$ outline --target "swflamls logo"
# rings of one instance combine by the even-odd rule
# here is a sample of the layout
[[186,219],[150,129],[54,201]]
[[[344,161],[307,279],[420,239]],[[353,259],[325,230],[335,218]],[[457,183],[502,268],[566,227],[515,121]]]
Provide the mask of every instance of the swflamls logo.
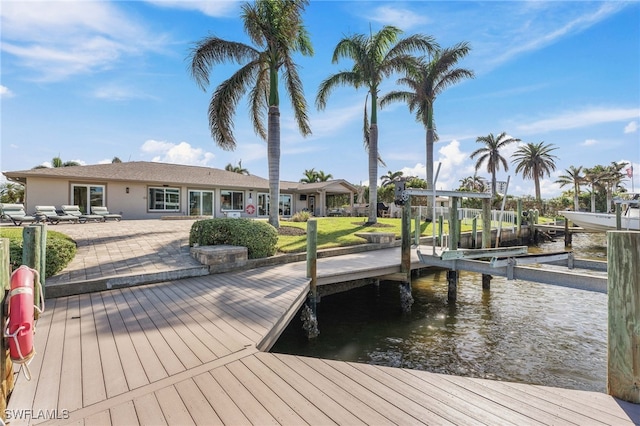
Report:
[[46,410],[40,409],[41,410],[29,409],[7,409],[4,411],[6,420],[54,420],[69,419],[70,415],[68,409],[50,409]]

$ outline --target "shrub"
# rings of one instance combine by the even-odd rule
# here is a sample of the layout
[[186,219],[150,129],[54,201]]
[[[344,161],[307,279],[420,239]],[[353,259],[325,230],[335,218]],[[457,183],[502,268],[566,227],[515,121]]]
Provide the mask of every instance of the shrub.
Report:
[[273,226],[265,222],[257,221],[249,219],[219,218],[196,221],[192,226],[190,231],[189,242],[190,246],[224,245],[224,244],[247,247],[249,259],[261,258],[271,256],[276,253],[276,246],[278,238],[278,232]]
[[310,212],[306,211],[299,211],[292,216],[290,220],[293,222],[307,222],[312,216]]
[[[45,276],[47,278],[52,276],[64,269],[75,256],[77,251],[76,244],[72,239],[65,235],[54,231],[47,231],[46,249]],[[10,252],[10,264],[14,270],[22,265],[23,247],[23,241],[21,229],[19,232],[3,232],[2,237],[9,238]]]

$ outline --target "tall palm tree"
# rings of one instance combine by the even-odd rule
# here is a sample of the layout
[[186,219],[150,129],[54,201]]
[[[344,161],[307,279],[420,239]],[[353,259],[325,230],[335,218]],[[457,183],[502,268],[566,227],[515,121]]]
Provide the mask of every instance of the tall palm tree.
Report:
[[229,163],[225,166],[225,170],[240,174],[247,175],[251,174],[250,173],[247,169],[242,167],[241,161],[240,159],[237,166],[235,166],[230,163]]
[[310,169],[307,169],[303,172],[304,178],[300,179],[301,184],[302,183],[312,183],[317,182],[318,174],[318,172],[314,170],[316,169],[314,168]]
[[[417,66],[418,60],[412,56],[412,52],[433,52],[436,46],[433,38],[422,35],[415,35],[400,39],[401,30],[392,26],[385,26],[378,32],[369,36],[358,34],[343,38],[337,45],[333,53],[332,62],[336,63],[342,58],[347,58],[353,61],[352,69],[339,72],[329,77],[320,84],[316,99],[316,105],[319,110],[323,110],[326,106],[327,100],[333,89],[338,86],[352,86],[357,89],[363,86],[367,88],[367,95],[365,99],[364,118],[364,144],[368,151],[369,193],[369,208],[368,224],[377,224],[377,213],[375,207],[377,200],[378,163],[380,159],[378,148],[378,116],[377,112],[379,87],[384,78],[394,73],[407,73],[409,69]],[[367,109],[368,98],[370,98],[371,119],[369,124]]]
[[536,201],[541,202],[540,179],[546,175],[550,177],[550,173],[556,169],[555,160],[558,157],[550,153],[558,148],[550,144],[545,144],[543,141],[536,144],[531,143],[521,146],[517,149],[512,157],[512,164],[516,165],[515,173],[522,173],[523,179],[534,179]]
[[603,188],[603,179],[605,179],[607,173],[605,168],[601,165],[597,165],[591,168],[586,168],[584,178],[585,182],[591,187],[591,212],[594,213],[596,212],[596,194],[598,190]]
[[508,171],[508,164],[506,159],[500,154],[500,150],[512,143],[519,142],[519,139],[507,136],[506,132],[502,132],[497,138],[491,133],[486,136],[482,136],[477,138],[476,142],[485,144],[485,146],[474,151],[470,156],[471,159],[478,157],[475,166],[476,171],[480,169],[485,162],[486,164],[486,171],[492,175],[491,186],[492,196],[495,197],[496,193],[496,174],[502,164],[505,171]]
[[317,172],[316,176],[317,182],[325,182],[333,178],[332,174],[325,174],[325,172],[321,170]]
[[574,210],[579,212],[579,204],[580,186],[585,182],[584,177],[580,174],[582,170],[582,166],[577,167],[571,166],[565,170],[565,175],[560,175],[555,182],[556,183],[560,184],[561,188],[567,185],[572,185],[574,194]]
[[601,180],[606,191],[606,195],[607,211],[612,208],[612,199],[614,190],[619,187],[622,181],[627,175],[621,172],[625,167],[628,164],[624,162],[620,163],[615,162],[611,162],[611,165],[606,166],[604,175]]
[[[207,37],[198,42],[191,52],[191,75],[204,91],[208,85],[211,70],[215,64],[230,61],[239,64],[241,68],[218,86],[212,96],[208,112],[211,135],[218,146],[227,150],[233,150],[237,144],[232,132],[234,112],[239,101],[248,91],[250,108],[254,132],[267,141],[269,176],[269,224],[279,228],[280,134],[280,106],[278,85],[281,75],[291,102],[298,129],[304,137],[311,134],[302,82],[292,56],[296,52],[309,56],[314,54],[308,33],[302,22],[301,15],[309,0],[256,0],[253,5],[247,4],[242,5],[242,16],[245,31],[255,47],[243,43],[224,40],[214,36]],[[267,129],[264,128],[264,112],[267,108]]]
[[460,180],[460,186],[459,190],[471,192],[485,192],[486,188],[485,180],[484,180],[478,176],[474,175],[475,176],[469,176],[465,178]]
[[433,108],[436,98],[449,87],[466,78],[475,78],[472,70],[457,67],[457,63],[470,52],[469,43],[463,42],[444,49],[437,49],[430,61],[421,61],[418,69],[413,69],[404,77],[398,80],[398,84],[409,86],[410,91],[393,91],[381,98],[380,103],[381,107],[391,102],[402,101],[408,104],[410,112],[415,113],[416,121],[421,122],[426,130],[426,173],[427,189],[431,189],[433,181],[434,154],[433,153],[434,143],[437,139],[435,129]]
[[392,185],[398,180],[403,177],[403,173],[404,172],[400,171],[393,172],[389,170],[386,175],[381,176],[382,186],[385,187],[391,185]]

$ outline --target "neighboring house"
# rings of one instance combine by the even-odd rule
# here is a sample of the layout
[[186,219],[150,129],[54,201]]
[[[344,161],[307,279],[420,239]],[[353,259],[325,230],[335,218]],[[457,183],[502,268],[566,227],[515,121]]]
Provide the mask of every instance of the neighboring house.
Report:
[[[30,213],[34,211],[36,205],[53,205],[58,208],[66,204],[79,205],[83,212],[88,212],[91,206],[107,206],[111,213],[121,213],[125,219],[140,219],[159,218],[163,216],[268,217],[269,197],[268,180],[256,176],[246,175],[208,167],[190,166],[152,162],[125,162],[93,165],[36,169],[2,172],[8,180],[25,186],[25,210]],[[310,184],[290,182],[281,182],[280,195],[280,212],[283,217],[288,217],[301,210],[313,211],[315,216],[326,216],[328,202],[343,201],[350,212],[357,188],[343,180],[333,180],[325,182]]]

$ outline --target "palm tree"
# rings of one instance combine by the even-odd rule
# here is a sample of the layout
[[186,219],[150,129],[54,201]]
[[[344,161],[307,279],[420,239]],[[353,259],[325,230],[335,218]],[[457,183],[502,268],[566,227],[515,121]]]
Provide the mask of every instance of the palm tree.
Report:
[[385,187],[391,185],[392,185],[398,180],[403,177],[403,172],[401,171],[392,172],[389,170],[386,175],[381,176],[382,186]]
[[250,173],[247,169],[242,167],[241,161],[240,159],[237,166],[235,166],[230,163],[229,163],[225,166],[225,170],[240,174],[247,175],[251,174]]
[[436,98],[447,88],[466,78],[474,78],[474,72],[468,69],[456,67],[459,60],[468,54],[470,50],[468,43],[462,42],[451,47],[437,50],[429,62],[420,61],[419,68],[411,70],[405,77],[398,80],[398,84],[403,84],[409,87],[411,91],[393,91],[381,98],[380,102],[381,108],[390,102],[401,101],[407,102],[410,112],[415,112],[416,121],[421,122],[426,130],[426,173],[427,189],[432,189],[434,157],[433,152],[434,143],[437,139],[435,129],[433,108]]
[[[433,38],[422,35],[415,35],[399,40],[401,30],[392,26],[385,26],[378,32],[369,36],[358,34],[343,38],[337,45],[333,53],[332,62],[337,63],[340,58],[350,58],[353,62],[352,69],[339,72],[329,77],[320,84],[316,99],[316,105],[319,110],[323,110],[326,106],[327,100],[333,89],[338,86],[352,86],[357,89],[363,86],[367,88],[367,95],[365,99],[363,135],[365,146],[368,150],[369,192],[369,206],[376,206],[377,199],[378,163],[380,159],[378,149],[378,116],[377,112],[379,87],[384,78],[394,73],[407,73],[409,69],[417,66],[418,60],[412,56],[412,52],[432,52],[436,46]],[[369,208],[368,224],[377,224],[377,213],[375,208]],[[370,96],[371,121],[370,125],[367,110],[367,101]]]
[[111,162],[114,163],[122,163],[122,161],[119,157],[115,156],[114,156]]
[[626,176],[626,175],[621,172],[625,167],[628,164],[624,162],[620,163],[615,162],[611,162],[611,164],[605,168],[605,172],[603,177],[601,180],[604,186],[606,192],[607,212],[612,206],[612,198],[614,190],[619,187],[622,181]]
[[316,175],[317,182],[325,182],[333,178],[332,174],[325,174],[325,172],[323,171],[318,171]]
[[460,185],[459,190],[463,191],[472,192],[485,192],[486,188],[486,184],[484,179],[475,175],[473,176],[469,176],[465,178],[460,180]]
[[[63,162],[59,155],[57,156],[52,159],[51,164],[51,168],[69,167],[74,166],[78,166],[82,165],[78,162],[74,161],[69,161]],[[43,165],[42,164],[31,168],[33,169],[50,168],[49,166]]]
[[584,179],[587,184],[591,187],[591,212],[594,213],[596,212],[596,193],[598,189],[602,188],[602,182],[605,177],[606,179],[606,171],[604,167],[600,165],[593,166],[595,167],[585,169],[585,174]]
[[0,185],[0,202],[5,203],[21,203],[24,199],[24,186],[11,182],[5,182]]
[[[234,114],[238,101],[248,92],[252,122],[256,133],[267,141],[269,176],[269,223],[279,229],[279,222],[280,134],[280,117],[279,84],[280,72],[292,105],[298,128],[303,136],[311,135],[302,83],[292,56],[296,52],[309,56],[313,55],[313,49],[301,16],[309,0],[256,0],[253,5],[245,4],[241,7],[245,31],[256,47],[238,42],[227,41],[214,36],[208,37],[198,42],[191,52],[191,76],[204,91],[209,83],[210,71],[215,64],[230,61],[240,64],[241,68],[218,86],[212,96],[208,112],[211,135],[218,146],[227,150],[233,150],[237,144],[232,132]],[[266,132],[264,126],[264,109],[268,109]]]
[[572,185],[574,194],[574,210],[579,212],[579,203],[580,187],[585,181],[584,177],[580,174],[582,170],[582,166],[577,167],[571,166],[565,170],[565,175],[560,175],[555,182],[556,183],[560,184],[561,188],[567,185]]
[[531,143],[521,146],[517,149],[512,157],[512,163],[516,165],[515,173],[522,173],[523,179],[534,179],[536,201],[541,202],[540,179],[546,175],[550,176],[551,171],[555,171],[556,167],[554,160],[558,157],[550,153],[558,148],[550,144],[544,144],[544,142],[540,142],[536,144]]
[[304,178],[300,179],[301,184],[302,183],[312,183],[317,182],[318,176],[318,172],[315,171],[315,167],[311,169],[307,169],[303,172]]
[[500,155],[500,150],[512,143],[519,142],[519,139],[507,136],[506,132],[502,132],[497,138],[491,133],[486,136],[482,136],[477,138],[476,142],[483,143],[486,145],[474,151],[470,156],[471,159],[478,156],[475,167],[476,171],[480,169],[486,161],[486,171],[492,175],[491,186],[492,196],[495,197],[496,193],[496,174],[500,167],[501,163],[505,171],[508,171],[508,164],[506,159]]

